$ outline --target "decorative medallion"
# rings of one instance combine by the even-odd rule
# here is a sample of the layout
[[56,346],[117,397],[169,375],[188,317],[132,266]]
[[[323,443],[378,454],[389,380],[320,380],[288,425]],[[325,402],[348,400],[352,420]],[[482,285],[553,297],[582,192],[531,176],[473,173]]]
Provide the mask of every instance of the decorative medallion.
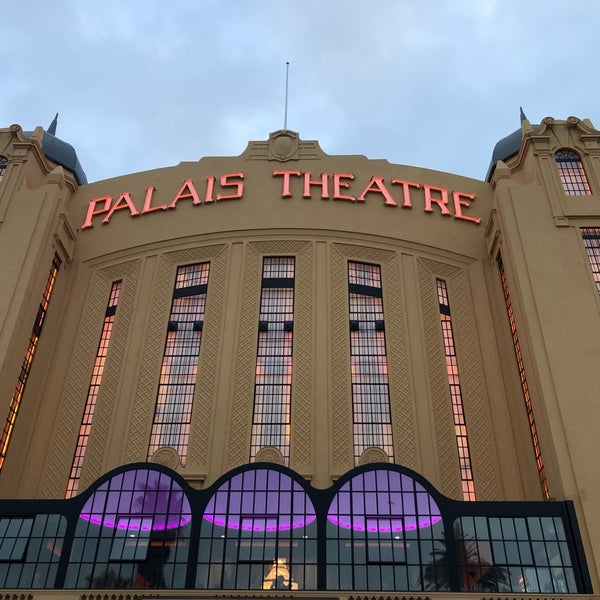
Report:
[[267,462],[282,465],[284,465],[284,460],[282,454],[278,448],[272,446],[268,446],[260,449],[257,453],[255,457],[255,462]]
[[268,149],[269,149],[268,156],[270,160],[287,161],[293,159],[298,159],[299,142],[297,133],[289,130],[280,130],[270,134]]
[[359,460],[359,464],[361,465],[384,462],[386,463],[390,462],[389,458],[387,454],[383,449],[376,447],[369,447],[364,450],[361,455]]
[[176,450],[171,447],[165,446],[157,449],[152,455],[149,462],[160,464],[174,470],[180,465],[180,458]]

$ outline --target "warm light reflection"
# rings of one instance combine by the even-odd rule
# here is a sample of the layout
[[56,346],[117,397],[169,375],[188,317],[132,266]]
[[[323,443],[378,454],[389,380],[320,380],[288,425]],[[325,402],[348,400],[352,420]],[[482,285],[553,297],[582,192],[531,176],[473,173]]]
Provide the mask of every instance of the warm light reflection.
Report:
[[600,294],[600,227],[582,227],[581,231],[584,244],[598,293]]
[[360,457],[365,448],[376,447],[383,449],[392,461],[394,455],[389,397],[388,372],[381,284],[380,266],[354,262],[348,262],[348,268],[350,335],[350,367],[352,391],[354,452],[355,464],[359,464]]
[[446,362],[446,367],[449,384],[459,461],[463,495],[463,499],[469,501],[476,500],[467,431],[458,367],[447,286],[444,280],[436,279],[437,292]]
[[265,257],[263,261],[262,284],[255,375],[255,385],[250,456],[252,461],[260,449],[269,446],[279,449],[287,465],[289,460],[291,387],[292,381],[293,318],[294,314],[294,283],[295,261],[294,257]]
[[179,267],[176,274],[176,279],[163,358],[161,366],[157,397],[148,453],[148,459],[159,447],[170,446],[178,452],[182,465],[186,463],[187,450],[201,341],[210,263],[201,263]]
[[579,154],[571,150],[564,149],[556,152],[555,157],[556,162],[565,195],[590,195],[591,191],[589,185]]
[[99,344],[92,374],[76,447],[65,496],[67,498],[74,496],[77,492],[93,418],[96,402],[104,370],[105,362],[113,326],[115,313],[121,288],[121,280],[112,283]]
[[55,254],[50,271],[42,296],[29,341],[21,367],[20,373],[9,406],[9,410],[0,439],[0,472],[5,460],[7,451],[29,375],[41,332],[46,316],[49,303],[61,262],[59,257]]
[[298,584],[291,578],[285,558],[277,558],[266,576],[263,581],[262,589],[298,589]]
[[522,392],[528,419],[531,437],[534,450],[536,464],[544,499],[549,499],[550,495],[536,426],[531,399],[524,366],[516,325],[501,254],[499,253],[497,257],[497,263],[504,295],[506,309],[510,327],[514,350],[520,378]]

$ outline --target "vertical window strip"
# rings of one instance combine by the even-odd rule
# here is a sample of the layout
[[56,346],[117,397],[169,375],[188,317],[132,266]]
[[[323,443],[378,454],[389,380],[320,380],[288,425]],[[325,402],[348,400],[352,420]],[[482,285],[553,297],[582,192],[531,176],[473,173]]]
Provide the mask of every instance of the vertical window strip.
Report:
[[497,254],[497,263],[501,280],[508,319],[521,383],[521,387],[527,415],[534,452],[536,465],[544,499],[549,499],[550,495],[541,450],[530,394],[526,377],[523,359],[517,332],[516,324],[501,254]]
[[0,182],[1,182],[5,174],[5,172],[8,166],[8,159],[4,156],[0,156]]
[[350,352],[353,416],[354,458],[356,466],[365,448],[374,447],[382,448],[393,462],[394,458],[390,404],[387,360],[381,280],[381,270],[379,266],[355,262],[348,262],[349,286]]
[[94,364],[78,438],[65,497],[71,499],[77,492],[87,445],[91,429],[96,402],[101,383],[113,325],[122,282],[120,280],[113,283],[111,289],[105,315],[99,344]]
[[264,257],[263,264],[255,384],[250,456],[253,461],[260,449],[269,446],[279,449],[287,466],[289,462],[293,335],[295,257]]
[[436,279],[437,292],[439,305],[446,364],[451,400],[462,485],[464,501],[475,501],[476,497],[471,462],[463,400],[460,382],[459,371],[455,345],[447,286],[444,280]]
[[45,285],[39,307],[33,326],[30,338],[21,367],[16,386],[9,405],[9,410],[0,439],[0,471],[2,469],[6,454],[27,382],[43,326],[46,317],[47,311],[61,261],[57,254],[53,259],[48,278]]
[[200,347],[203,327],[210,262],[178,267],[159,382],[156,405],[149,445],[148,458],[161,447],[172,447],[178,452],[181,464],[185,466]]
[[581,233],[592,271],[595,283],[599,294],[600,294],[600,227],[581,227]]
[[563,187],[565,195],[590,195],[591,193],[588,181],[579,155],[575,151],[563,149],[556,152],[555,158],[559,174]]

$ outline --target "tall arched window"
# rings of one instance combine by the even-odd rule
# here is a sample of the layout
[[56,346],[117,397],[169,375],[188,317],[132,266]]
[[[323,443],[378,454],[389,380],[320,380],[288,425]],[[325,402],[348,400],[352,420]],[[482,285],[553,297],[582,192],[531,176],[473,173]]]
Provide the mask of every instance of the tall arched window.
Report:
[[556,152],[555,158],[565,195],[590,195],[591,193],[589,185],[582,163],[581,159],[578,153],[569,149],[561,149]]
[[441,553],[443,549],[444,531],[441,512],[435,500],[422,484],[408,475],[394,470],[378,468],[354,475],[340,487],[331,504],[327,516],[327,590],[388,590],[443,591],[451,589],[450,581],[439,563],[445,560]]
[[173,478],[149,465],[148,468],[131,469],[113,476],[102,484],[91,494],[80,512],[75,530],[64,588],[184,588],[191,523],[191,506],[183,490]]
[[317,589],[317,533],[316,514],[312,503],[301,484],[288,475],[275,469],[259,468],[241,472],[224,482],[210,499],[204,513],[200,530],[200,546],[196,582],[198,589],[262,589],[285,590]]

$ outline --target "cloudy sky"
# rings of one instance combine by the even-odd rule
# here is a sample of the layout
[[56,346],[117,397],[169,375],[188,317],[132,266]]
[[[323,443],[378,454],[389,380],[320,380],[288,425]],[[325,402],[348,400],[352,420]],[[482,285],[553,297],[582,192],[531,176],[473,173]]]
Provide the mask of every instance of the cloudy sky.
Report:
[[0,128],[17,122],[26,130],[49,125],[56,112],[60,113],[57,135],[74,146],[90,181],[196,160],[203,156],[241,154],[249,140],[262,140],[284,125],[285,61],[290,61],[288,125],[304,139],[316,139],[329,154],[357,154],[484,179],[495,141],[519,127],[519,105],[534,124],[546,116],[589,118],[600,128],[598,63],[600,59],[600,2],[593,0],[286,0],[30,0],[3,3],[0,16],[1,69],[0,90]]

